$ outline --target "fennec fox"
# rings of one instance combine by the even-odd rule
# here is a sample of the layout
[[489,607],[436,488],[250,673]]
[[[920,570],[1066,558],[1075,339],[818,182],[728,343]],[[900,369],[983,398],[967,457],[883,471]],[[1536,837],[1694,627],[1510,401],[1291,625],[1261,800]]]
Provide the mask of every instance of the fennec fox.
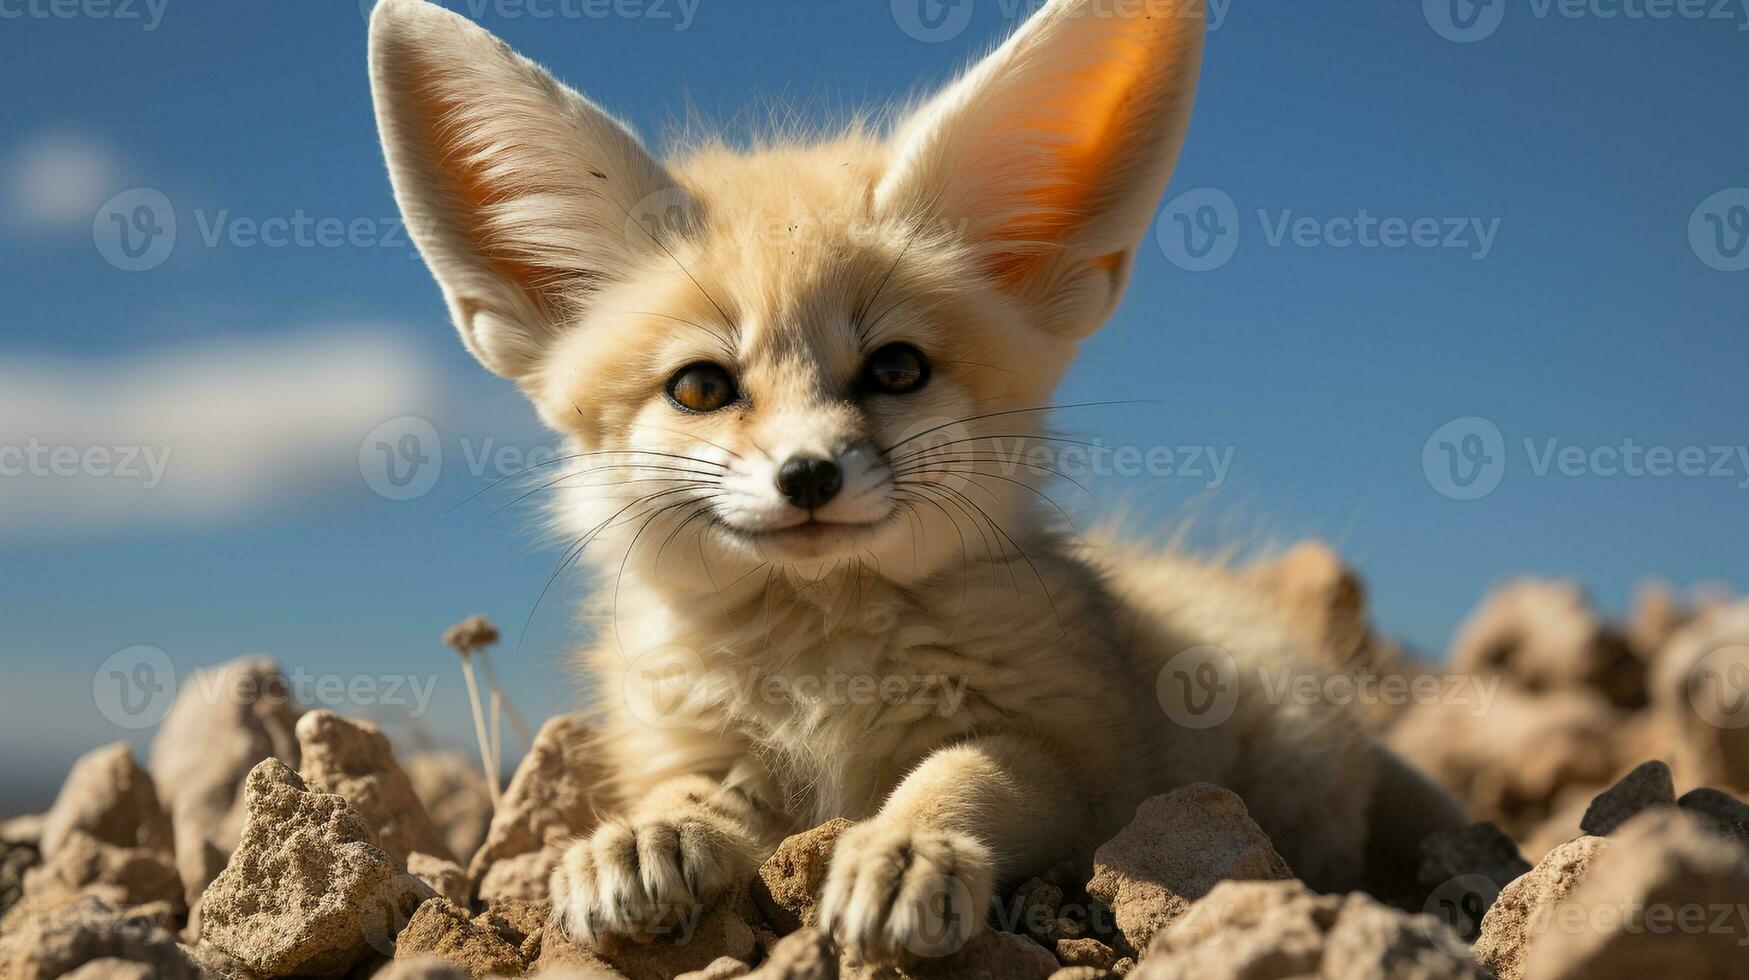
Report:
[[[579,939],[642,934],[721,895],[787,835],[839,815],[859,822],[838,843],[821,899],[822,922],[849,952],[878,960],[954,949],[978,929],[999,886],[1090,851],[1129,820],[1140,800],[1198,780],[1237,791],[1300,877],[1332,889],[1365,881],[1370,824],[1408,840],[1444,804],[1383,753],[1341,707],[1269,697],[1263,682],[1310,662],[1275,610],[1219,570],[1160,553],[1084,544],[1060,532],[1041,493],[1051,470],[1043,410],[1081,342],[1115,310],[1190,120],[1202,49],[1202,0],[1115,5],[1095,0],[1054,0],[944,91],[883,127],[853,126],[829,137],[773,140],[745,151],[710,142],[660,163],[625,126],[465,19],[421,0],[382,0],[372,17],[370,62],[378,122],[397,198],[467,347],[488,369],[514,380],[572,451],[539,477],[573,561],[596,568],[597,646],[587,654],[617,817],[570,848],[550,881],[558,920]],[[1237,696],[1216,716],[1166,669],[1179,654],[1208,652]],[[1403,821],[1374,811],[1375,798],[1405,809]]]

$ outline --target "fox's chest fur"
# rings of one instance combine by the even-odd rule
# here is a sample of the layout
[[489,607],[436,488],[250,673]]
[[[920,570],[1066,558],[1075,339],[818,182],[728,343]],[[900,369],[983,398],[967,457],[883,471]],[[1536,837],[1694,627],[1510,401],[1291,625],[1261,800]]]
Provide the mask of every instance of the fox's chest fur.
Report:
[[[699,604],[677,603],[649,590],[622,594],[618,631],[595,652],[595,667],[621,792],[627,800],[678,772],[703,770],[732,781],[800,828],[838,815],[858,820],[873,812],[896,783],[928,753],[967,737],[1019,731],[1061,746],[1083,761],[1089,794],[1110,793],[1131,749],[1123,734],[1134,728],[1132,671],[1093,573],[1073,561],[1034,560],[1035,571],[1018,561],[959,568],[923,588],[897,588],[866,570],[834,572],[816,581],[772,581],[732,607],[701,615]],[[652,654],[620,654],[620,644]]]

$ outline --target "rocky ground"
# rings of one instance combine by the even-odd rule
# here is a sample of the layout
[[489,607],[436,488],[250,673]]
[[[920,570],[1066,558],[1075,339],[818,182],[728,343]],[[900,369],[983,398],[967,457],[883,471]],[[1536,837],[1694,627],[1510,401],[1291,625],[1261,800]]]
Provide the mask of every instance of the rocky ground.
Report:
[[1299,881],[1231,792],[1198,784],[1147,801],[1128,826],[1079,866],[1066,865],[1022,884],[992,909],[990,929],[952,957],[895,968],[845,961],[815,926],[815,897],[842,820],[786,840],[750,883],[674,934],[588,949],[547,925],[546,878],[564,843],[600,820],[584,723],[568,716],[548,721],[494,809],[485,782],[464,757],[427,753],[399,760],[375,725],[293,704],[273,663],[241,659],[189,679],[142,768],[124,744],[85,755],[48,813],[0,824],[0,979],[370,977],[386,979],[512,977],[725,980],[732,978],[989,978],[993,980],[1364,978],[1749,977],[1749,757],[1749,601],[1687,600],[1651,588],[1626,626],[1606,622],[1571,584],[1511,582],[1486,599],[1455,640],[1447,675],[1434,677],[1370,631],[1362,587],[1327,548],[1312,543],[1243,573],[1279,597],[1333,670],[1356,679],[1355,691],[1421,690],[1427,697],[1355,697],[1383,740],[1452,790],[1480,823],[1423,842],[1416,901],[1313,893]]

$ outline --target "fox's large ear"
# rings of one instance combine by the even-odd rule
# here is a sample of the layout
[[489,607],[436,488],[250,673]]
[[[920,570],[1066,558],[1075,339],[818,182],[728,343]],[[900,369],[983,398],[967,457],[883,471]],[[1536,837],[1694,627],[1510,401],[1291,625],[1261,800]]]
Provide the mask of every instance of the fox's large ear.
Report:
[[930,213],[964,232],[983,257],[990,275],[1041,312],[1041,325],[1054,332],[1079,337],[1097,328],[1113,311],[1172,170],[1191,114],[1204,37],[1204,0],[1157,0],[1129,5],[1100,0],[1052,0],[1004,44],[903,123],[894,137],[892,168],[877,189],[877,202],[890,208]]
[[370,20],[370,71],[378,124],[395,194],[413,240],[436,277],[467,348],[492,371],[515,379],[529,373],[558,327],[577,315],[592,293],[635,260],[640,244],[627,232],[633,208],[650,195],[674,185],[627,127],[463,17],[423,0],[380,0]]

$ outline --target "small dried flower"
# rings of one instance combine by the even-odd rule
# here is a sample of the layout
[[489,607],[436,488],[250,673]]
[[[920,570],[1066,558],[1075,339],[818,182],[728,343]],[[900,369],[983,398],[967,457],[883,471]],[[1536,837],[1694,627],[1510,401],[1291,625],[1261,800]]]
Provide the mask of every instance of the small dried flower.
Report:
[[448,628],[443,635],[443,643],[465,657],[478,650],[491,646],[499,641],[500,634],[496,626],[484,615],[476,614]]

